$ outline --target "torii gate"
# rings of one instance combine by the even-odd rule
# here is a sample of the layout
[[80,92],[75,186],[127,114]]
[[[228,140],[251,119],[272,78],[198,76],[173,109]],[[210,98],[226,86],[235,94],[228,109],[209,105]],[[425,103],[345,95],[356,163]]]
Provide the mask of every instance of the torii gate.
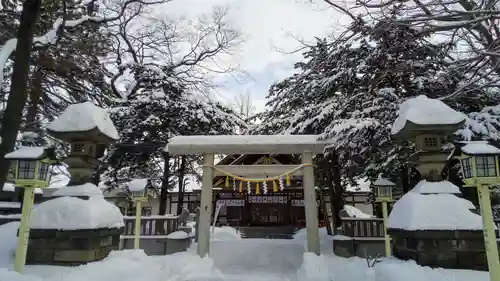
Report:
[[[204,160],[199,223],[197,227],[198,235],[198,245],[197,252],[200,257],[204,257],[209,253],[210,241],[210,223],[212,215],[212,205],[213,177],[227,173],[233,173],[241,176],[250,175],[280,175],[295,169],[294,175],[303,174],[304,201],[307,235],[307,251],[320,255],[317,206],[316,201],[314,171],[312,163],[314,154],[322,154],[328,142],[318,141],[318,136],[314,135],[218,135],[216,136],[177,136],[172,138],[166,148],[171,155],[189,155],[202,154]],[[228,155],[233,154],[301,154],[302,165],[258,165],[244,166],[214,165],[214,154]]]

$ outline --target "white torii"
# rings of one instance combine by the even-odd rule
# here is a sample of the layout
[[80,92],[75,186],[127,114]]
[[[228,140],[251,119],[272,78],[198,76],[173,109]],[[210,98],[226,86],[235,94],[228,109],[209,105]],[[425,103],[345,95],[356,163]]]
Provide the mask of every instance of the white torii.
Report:
[[[204,160],[199,223],[198,229],[198,245],[197,252],[200,257],[204,257],[209,253],[210,241],[210,222],[213,210],[212,209],[213,176],[221,175],[221,171],[242,176],[254,175],[269,176],[277,176],[299,167],[302,169],[293,174],[303,174],[303,183],[307,238],[307,251],[320,255],[318,221],[315,189],[314,170],[312,164],[314,154],[322,154],[325,148],[329,143],[318,140],[318,136],[314,135],[219,135],[217,136],[176,136],[171,139],[166,149],[172,155],[193,155],[202,154]],[[214,166],[214,154],[228,155],[233,154],[302,154],[302,165],[258,165],[238,166],[220,165]]]

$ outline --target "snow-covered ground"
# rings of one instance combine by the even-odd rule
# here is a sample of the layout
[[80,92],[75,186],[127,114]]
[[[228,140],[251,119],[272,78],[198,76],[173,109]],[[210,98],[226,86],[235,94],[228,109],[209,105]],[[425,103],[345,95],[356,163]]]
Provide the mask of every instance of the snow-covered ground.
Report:
[[485,272],[423,268],[411,262],[404,262],[392,259],[386,259],[372,267],[368,267],[366,260],[357,258],[345,259],[331,255],[331,240],[324,230],[320,231],[324,255],[320,256],[304,253],[305,231],[301,231],[291,240],[239,239],[235,230],[228,228],[216,228],[211,250],[211,257],[202,259],[196,256],[194,245],[189,251],[168,256],[148,256],[139,250],[116,251],[103,261],[76,267],[27,266],[24,275],[20,275],[10,270],[16,243],[16,234],[18,221],[0,226],[0,281],[136,281],[140,280],[155,281],[352,281],[468,281],[489,281],[489,275]]

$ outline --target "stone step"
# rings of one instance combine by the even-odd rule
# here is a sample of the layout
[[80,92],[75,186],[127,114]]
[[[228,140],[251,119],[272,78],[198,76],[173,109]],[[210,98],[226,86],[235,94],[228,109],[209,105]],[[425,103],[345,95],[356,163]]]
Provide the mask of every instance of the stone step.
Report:
[[297,232],[298,229],[294,227],[258,227],[240,227],[239,230],[242,238],[257,238],[278,239],[293,239],[293,235]]

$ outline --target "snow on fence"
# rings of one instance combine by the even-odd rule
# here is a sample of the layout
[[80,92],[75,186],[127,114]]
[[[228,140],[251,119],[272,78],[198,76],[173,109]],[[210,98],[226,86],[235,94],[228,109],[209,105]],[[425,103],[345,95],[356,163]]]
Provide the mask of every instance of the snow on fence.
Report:
[[[178,230],[178,216],[167,215],[165,216],[149,216],[141,217],[141,237],[147,237],[167,235]],[[133,238],[135,229],[135,216],[124,216],[124,230],[122,234],[123,239]],[[20,221],[20,215],[9,215],[5,216],[0,216],[0,225],[16,221]]]
[[[342,218],[341,227],[343,235],[346,236],[359,239],[382,239],[384,236],[384,226],[382,218]],[[494,224],[495,223],[500,233],[500,219],[497,220],[494,220]],[[497,237],[500,237],[499,233],[497,233]]]

